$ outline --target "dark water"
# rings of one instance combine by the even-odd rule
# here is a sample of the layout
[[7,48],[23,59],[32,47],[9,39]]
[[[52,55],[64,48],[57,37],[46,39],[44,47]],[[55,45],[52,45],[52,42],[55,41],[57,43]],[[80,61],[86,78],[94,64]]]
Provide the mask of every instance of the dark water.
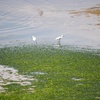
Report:
[[98,6],[100,6],[100,0],[85,0],[87,1],[81,0],[0,0],[0,47],[2,47],[6,45],[11,45],[30,44],[35,44],[33,40],[32,39],[32,35],[36,36],[37,38],[37,44],[55,44],[58,42],[54,40],[56,37],[62,34],[64,34],[64,38],[62,39],[61,43],[65,45],[74,45],[78,46],[96,48],[100,48],[100,26],[96,26],[95,24],[97,24],[99,20],[99,16],[91,15],[91,17],[87,17],[84,15],[79,15],[81,16],[76,15],[72,15],[68,12],[71,10],[83,10],[87,8]]

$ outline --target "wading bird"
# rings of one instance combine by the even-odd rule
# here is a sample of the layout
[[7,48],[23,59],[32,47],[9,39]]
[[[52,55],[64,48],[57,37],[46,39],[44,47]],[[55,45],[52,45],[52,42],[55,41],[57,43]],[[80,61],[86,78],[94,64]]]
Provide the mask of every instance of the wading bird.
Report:
[[65,36],[63,35],[60,36],[54,39],[58,41],[58,45],[61,45],[60,40],[61,42],[61,39]]
[[34,36],[32,36],[33,41],[37,43],[36,41],[36,37]]

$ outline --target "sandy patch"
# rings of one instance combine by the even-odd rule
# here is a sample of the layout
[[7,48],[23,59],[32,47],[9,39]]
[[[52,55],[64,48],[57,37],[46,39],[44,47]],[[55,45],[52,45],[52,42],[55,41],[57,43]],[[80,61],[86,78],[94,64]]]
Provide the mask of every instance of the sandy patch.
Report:
[[19,85],[24,86],[31,85],[31,82],[36,79],[33,78],[33,76],[23,75],[21,75],[17,72],[19,71],[13,68],[9,68],[9,67],[4,65],[0,65],[0,92],[5,92],[6,90],[7,89],[3,88],[3,86],[11,84],[21,84]]
[[80,81],[84,79],[82,78],[73,77],[72,80],[76,81]]
[[48,73],[42,72],[31,72],[32,75],[44,75]]
[[89,8],[81,11],[76,11],[74,10],[70,11],[70,14],[78,15],[85,14],[88,18],[89,16],[89,14],[96,15],[96,16],[100,16],[100,7],[91,7],[93,8]]
[[96,99],[100,100],[100,97],[96,97]]

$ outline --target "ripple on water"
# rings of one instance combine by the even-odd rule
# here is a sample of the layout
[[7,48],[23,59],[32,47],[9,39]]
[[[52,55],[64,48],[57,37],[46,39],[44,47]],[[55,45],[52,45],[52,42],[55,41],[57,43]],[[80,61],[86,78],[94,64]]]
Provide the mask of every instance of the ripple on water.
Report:
[[[52,0],[47,1],[41,0],[33,0],[35,1],[29,0],[9,0],[9,2],[5,0],[0,0],[0,44],[4,44],[5,45],[6,40],[7,42],[6,46],[7,45],[10,44],[9,40],[12,41],[12,43],[16,45],[16,43],[18,43],[13,41],[19,40],[18,41],[22,40],[22,42],[26,43],[31,42],[29,43],[33,43],[33,42],[30,37],[33,35],[38,36],[38,43],[46,43],[44,42],[52,43],[56,43],[56,41],[54,41],[55,37],[60,35],[63,33],[65,36],[63,40],[62,38],[62,44],[70,45],[76,45],[80,46],[80,45],[84,46],[99,47],[100,43],[100,31],[95,24],[97,23],[98,18],[95,16],[89,17],[87,18],[86,16],[82,15],[71,15],[68,10],[68,9],[72,10],[74,9],[81,10],[81,8],[84,8],[92,6],[94,3],[92,0],[91,2],[88,0],[89,3],[86,3],[87,1],[78,0],[74,2],[74,0],[68,1],[65,0],[60,2]],[[95,4],[98,3],[100,3],[100,1],[96,0]],[[81,3],[82,7],[80,7],[80,3]],[[13,34],[13,38],[12,36]]]

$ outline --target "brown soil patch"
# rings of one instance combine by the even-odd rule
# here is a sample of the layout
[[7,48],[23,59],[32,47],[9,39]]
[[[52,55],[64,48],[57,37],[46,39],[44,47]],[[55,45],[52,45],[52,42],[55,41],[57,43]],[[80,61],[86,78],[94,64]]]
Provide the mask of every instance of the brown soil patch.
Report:
[[100,16],[100,7],[94,7],[90,8],[84,11],[86,13],[87,13],[95,15]]
[[85,10],[81,11],[76,11],[74,10],[70,11],[70,14],[76,14],[74,15],[85,14],[87,16],[89,15],[87,14],[97,15],[95,16],[100,16],[100,7],[91,7],[93,8],[89,8]]

